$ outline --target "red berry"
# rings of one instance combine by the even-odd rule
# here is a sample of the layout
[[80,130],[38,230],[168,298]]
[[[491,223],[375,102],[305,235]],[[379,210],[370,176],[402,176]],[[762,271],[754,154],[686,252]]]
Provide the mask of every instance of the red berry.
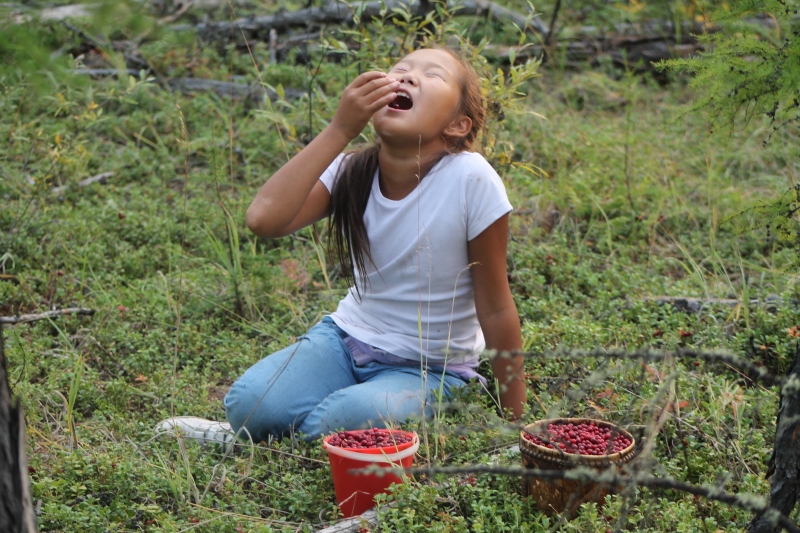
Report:
[[411,438],[404,434],[398,431],[393,431],[377,428],[361,431],[344,431],[333,434],[328,440],[329,445],[338,447],[354,449],[364,449],[388,447],[407,443],[411,442]]
[[613,435],[611,428],[601,427],[593,423],[567,424],[550,423],[542,435],[525,434],[525,438],[535,444],[551,449],[558,448],[566,452],[584,455],[605,455],[619,452],[630,445],[630,440],[620,435]]

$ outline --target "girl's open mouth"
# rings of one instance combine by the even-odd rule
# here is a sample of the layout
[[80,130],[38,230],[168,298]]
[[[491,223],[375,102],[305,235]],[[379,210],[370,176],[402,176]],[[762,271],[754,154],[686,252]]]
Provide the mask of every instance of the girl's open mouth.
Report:
[[393,101],[388,104],[388,107],[392,109],[403,110],[410,110],[413,106],[413,102],[411,98],[407,93],[401,91],[397,93],[397,97]]

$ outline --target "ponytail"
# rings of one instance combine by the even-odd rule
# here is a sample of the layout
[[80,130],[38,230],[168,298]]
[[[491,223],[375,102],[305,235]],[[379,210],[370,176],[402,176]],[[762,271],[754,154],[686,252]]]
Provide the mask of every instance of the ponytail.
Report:
[[[328,230],[328,253],[341,267],[344,277],[350,286],[354,286],[358,295],[366,288],[367,279],[365,258],[372,262],[369,240],[364,220],[364,215],[372,188],[374,176],[379,167],[380,142],[376,142],[368,147],[350,154],[341,162],[342,168],[331,192],[331,207]],[[356,269],[363,283],[360,289],[355,281]]]

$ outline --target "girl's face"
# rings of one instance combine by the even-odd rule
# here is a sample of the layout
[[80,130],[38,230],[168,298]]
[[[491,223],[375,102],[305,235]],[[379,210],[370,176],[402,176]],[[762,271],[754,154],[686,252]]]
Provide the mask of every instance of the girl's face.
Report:
[[396,91],[399,95],[392,103],[373,114],[373,124],[382,141],[391,145],[411,144],[415,146],[421,143],[426,145],[430,142],[444,142],[442,135],[450,136],[458,135],[459,131],[450,131],[453,124],[460,121],[463,130],[463,118],[458,113],[461,100],[461,80],[463,66],[446,51],[431,49],[416,50],[402,59],[387,73],[388,77],[397,79],[401,84]]

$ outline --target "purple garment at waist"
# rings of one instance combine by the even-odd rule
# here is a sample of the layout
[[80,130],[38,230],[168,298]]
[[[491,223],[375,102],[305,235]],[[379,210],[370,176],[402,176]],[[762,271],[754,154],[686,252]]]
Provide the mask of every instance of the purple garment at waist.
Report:
[[[418,367],[420,363],[416,361],[405,359],[369,345],[351,336],[344,337],[345,343],[350,350],[354,360],[359,367],[373,361],[390,365],[410,367]],[[474,362],[457,364],[447,364],[445,370],[450,372],[458,376],[466,382],[476,378],[485,386],[487,385],[487,379],[476,372],[480,362],[478,358]],[[435,368],[442,368],[439,365]]]

